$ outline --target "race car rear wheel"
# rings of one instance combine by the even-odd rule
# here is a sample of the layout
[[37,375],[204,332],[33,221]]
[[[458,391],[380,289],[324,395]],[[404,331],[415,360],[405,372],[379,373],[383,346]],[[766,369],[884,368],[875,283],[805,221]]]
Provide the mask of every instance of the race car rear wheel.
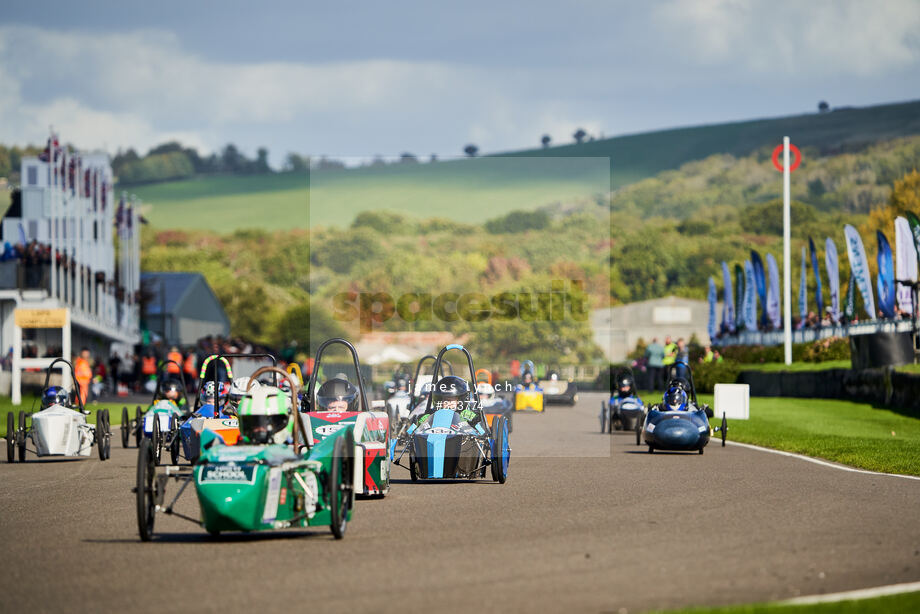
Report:
[[698,450],[698,453],[701,455],[705,454],[704,453],[704,447],[700,447]]
[[505,483],[507,479],[507,474],[511,451],[508,439],[508,434],[507,421],[502,415],[493,420],[492,431],[491,469],[493,479],[497,482],[501,484]]
[[24,462],[26,458],[26,436],[25,415],[25,411],[20,411],[18,415],[18,427],[17,436],[18,454],[19,462]]
[[121,418],[121,439],[123,448],[129,448],[130,428],[129,416],[127,407],[123,407]]
[[139,447],[138,454],[136,482],[136,494],[137,516],[139,534],[142,541],[150,541],[153,535],[156,506],[156,490],[157,486],[155,462],[151,440],[143,439]]
[[134,426],[135,430],[135,444],[139,447],[144,434],[143,424],[142,419],[142,411],[140,406],[136,406],[136,410]]
[[177,421],[174,415],[170,420],[170,435],[172,439],[170,446],[170,459],[172,465],[178,465],[180,446],[180,438],[177,426]]
[[642,422],[643,421],[637,418],[635,429],[636,441],[636,446],[641,445]]
[[725,447],[726,443],[727,429],[727,421],[725,412],[723,412],[720,431],[722,443],[722,447]]
[[653,454],[654,452],[654,445],[653,447],[650,443],[648,446],[648,452],[649,454]]
[[14,462],[15,456],[15,440],[17,436],[17,433],[15,429],[15,419],[14,414],[11,412],[7,414],[7,430],[6,434],[7,452],[7,457],[8,463]]
[[606,403],[602,401],[602,410],[600,415],[601,433],[606,433],[607,429],[607,410]]
[[153,418],[152,422],[153,424],[151,441],[152,445],[155,464],[160,466],[162,457],[162,437],[159,424],[159,417],[157,414],[153,414]]
[[[348,442],[346,437],[338,437],[334,446],[332,463],[329,480],[330,508],[330,528],[335,539],[343,539],[347,527],[348,515],[353,497],[353,486],[350,477],[351,469],[349,461],[350,456]],[[350,448],[353,452],[353,443]]]
[[105,443],[104,445],[105,421],[104,410],[97,410],[96,416],[95,441],[100,461],[105,461]]
[[414,456],[410,454],[409,467],[410,475],[412,482],[418,482],[419,476],[417,462]]

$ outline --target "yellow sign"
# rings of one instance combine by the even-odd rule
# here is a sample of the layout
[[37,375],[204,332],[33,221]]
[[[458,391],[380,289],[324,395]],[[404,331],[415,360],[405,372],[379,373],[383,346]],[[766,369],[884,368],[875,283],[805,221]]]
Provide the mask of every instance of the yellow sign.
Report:
[[24,328],[61,328],[65,326],[67,321],[67,308],[49,309],[33,309],[19,308],[14,310],[14,320],[17,327]]

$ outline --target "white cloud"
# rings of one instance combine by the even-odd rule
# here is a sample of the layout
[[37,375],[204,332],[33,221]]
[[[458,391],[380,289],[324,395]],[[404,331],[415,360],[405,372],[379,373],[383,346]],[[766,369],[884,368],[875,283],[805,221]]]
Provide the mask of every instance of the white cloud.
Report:
[[914,0],[888,0],[882,3],[859,0],[815,0],[808,2],[781,0],[754,2],[743,0],[670,0],[656,8],[653,14],[654,21],[666,37],[682,52],[685,59],[699,64],[742,67],[764,74],[865,76],[899,70],[916,64],[920,56],[920,4]]

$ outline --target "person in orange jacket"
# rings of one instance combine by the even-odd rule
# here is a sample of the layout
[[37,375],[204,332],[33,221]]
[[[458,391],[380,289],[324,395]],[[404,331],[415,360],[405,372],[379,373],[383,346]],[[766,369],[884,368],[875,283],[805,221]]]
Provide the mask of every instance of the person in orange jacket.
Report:
[[168,373],[178,375],[180,372],[183,362],[182,355],[177,346],[172,346],[167,356],[167,361],[173,361],[171,362],[167,362],[166,368]]
[[88,348],[83,347],[79,355],[74,362],[74,369],[77,382],[82,403],[86,404],[90,385],[92,378],[92,369],[90,363],[91,356]]

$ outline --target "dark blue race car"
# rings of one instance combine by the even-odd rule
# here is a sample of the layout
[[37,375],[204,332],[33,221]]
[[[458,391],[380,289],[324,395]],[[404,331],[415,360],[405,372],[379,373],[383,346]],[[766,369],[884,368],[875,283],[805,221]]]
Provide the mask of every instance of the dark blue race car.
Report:
[[727,428],[724,413],[721,426],[712,429],[709,419],[713,414],[711,408],[698,402],[690,368],[686,363],[678,362],[672,368],[669,383],[662,402],[651,407],[646,415],[642,429],[644,439],[650,454],[656,450],[697,451],[701,455],[713,432],[720,432],[724,447]]

